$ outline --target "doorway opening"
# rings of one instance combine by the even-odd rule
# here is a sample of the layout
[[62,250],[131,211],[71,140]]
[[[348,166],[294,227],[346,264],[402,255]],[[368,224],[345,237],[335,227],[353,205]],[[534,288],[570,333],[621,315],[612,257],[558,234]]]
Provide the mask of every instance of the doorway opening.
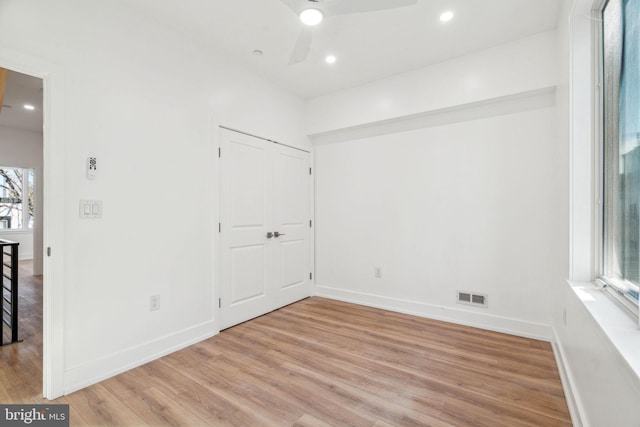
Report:
[[[9,379],[0,384],[0,393],[17,403],[27,398],[37,398],[42,396],[43,386],[43,285],[44,257],[43,250],[44,220],[43,128],[44,120],[43,79],[0,67],[0,239],[17,243],[18,261],[17,324],[3,328],[2,346],[0,352],[7,365],[2,368]],[[8,337],[17,326],[18,342],[12,343]],[[2,303],[6,305],[7,296],[3,293]],[[13,375],[17,381],[9,380]],[[4,305],[1,313],[5,316]]]

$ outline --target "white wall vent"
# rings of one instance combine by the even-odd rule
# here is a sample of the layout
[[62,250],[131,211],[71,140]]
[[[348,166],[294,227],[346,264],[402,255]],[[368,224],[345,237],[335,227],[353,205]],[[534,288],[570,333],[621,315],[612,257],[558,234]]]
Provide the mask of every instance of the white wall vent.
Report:
[[471,293],[465,292],[458,292],[458,302],[467,303],[471,303]]
[[472,305],[485,308],[488,307],[488,295],[484,294],[470,292],[464,291],[457,291],[457,295],[456,302],[461,304],[465,304]]

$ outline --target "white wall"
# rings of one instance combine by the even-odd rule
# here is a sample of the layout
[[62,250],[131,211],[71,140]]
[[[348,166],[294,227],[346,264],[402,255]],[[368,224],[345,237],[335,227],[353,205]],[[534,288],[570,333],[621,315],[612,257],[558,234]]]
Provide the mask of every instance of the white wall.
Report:
[[[566,280],[590,280],[593,273],[593,244],[594,220],[591,76],[591,0],[565,1],[557,33],[547,33],[410,73],[311,100],[308,105],[307,127],[316,144],[316,180],[317,292],[321,295],[525,335],[536,336],[553,341],[573,420],[577,426],[638,425],[637,399],[640,394],[639,379]],[[453,303],[454,293],[458,289],[489,293],[489,309],[471,308]],[[483,76],[475,89],[467,84],[469,76]],[[383,278],[374,279],[374,266],[382,267]]]
[[[396,91],[394,78],[310,101],[310,109],[323,108],[322,118],[312,117],[314,129],[335,129],[316,136],[316,281],[319,294],[545,339],[551,339],[549,285],[565,277],[566,258],[557,257],[554,248],[562,246],[564,234],[557,234],[567,221],[555,208],[565,194],[557,190],[567,166],[556,160],[559,147],[555,131],[554,86],[556,82],[553,31],[433,66],[404,76]],[[393,113],[404,115],[394,120],[382,119],[379,110],[364,108],[376,96],[387,99],[404,100],[409,86],[419,87],[418,94]],[[455,304],[456,290],[489,294],[487,309]],[[364,107],[338,124],[337,119],[344,103]],[[470,76],[481,76],[482,87],[466,85]],[[375,266],[382,268],[383,278],[373,278]],[[444,84],[442,78],[431,80],[435,76],[449,76]],[[345,123],[355,123],[351,128],[341,129]],[[530,69],[540,63],[539,73]]]
[[[200,50],[167,29],[108,2],[93,0],[63,0],[56,3],[43,0],[3,0],[0,6],[0,57],[28,63],[32,57],[54,65],[64,81],[54,81],[54,92],[64,98],[63,111],[56,111],[58,136],[64,130],[64,153],[54,153],[64,164],[62,189],[65,195],[63,228],[65,241],[64,253],[63,284],[64,390],[68,392],[217,332],[214,288],[215,270],[214,225],[217,221],[217,163],[215,159],[219,123],[295,146],[310,146],[303,132],[302,101],[217,55]],[[103,200],[103,219],[82,221],[78,216],[79,199]],[[189,221],[179,227],[174,226],[175,203],[190,202]],[[98,179],[90,181],[85,178],[85,160],[91,154],[99,159]],[[160,293],[160,311],[149,312],[149,296]]]
[[[594,27],[589,15],[593,0],[578,0],[574,2],[565,1],[558,28],[559,75],[557,110],[559,138],[565,148],[562,157],[572,168],[563,183],[567,196],[556,208],[570,219],[569,230],[563,232],[566,237],[557,255],[567,259],[567,278],[576,281],[589,281],[593,278],[594,256],[594,219],[595,209],[593,144],[600,143],[592,134],[593,107],[597,105],[592,96],[592,32]],[[640,388],[638,376],[625,361],[601,327],[587,309],[586,304],[614,305],[605,298],[584,303],[564,280],[557,280],[551,288],[553,329],[556,335],[556,347],[564,377],[565,389],[570,405],[580,414],[573,419],[576,426],[637,426],[640,422],[637,407]],[[623,331],[629,323],[629,329],[634,329],[637,341],[637,327],[630,318],[620,322],[617,317],[611,319],[615,323],[615,329]],[[600,307],[600,311],[606,311],[609,307]],[[637,348],[637,343],[626,343]]]
[[[553,249],[563,237],[553,234],[562,218],[556,215],[557,196],[554,158],[557,148],[553,125],[554,109],[549,106],[476,120],[470,120],[316,147],[316,279],[317,293],[520,334],[550,339],[549,284],[562,277],[563,265],[556,258]],[[455,303],[456,289],[489,294],[489,308],[475,308]],[[378,279],[373,276],[375,266],[382,268],[383,277]]]
[[19,253],[20,259],[34,259],[33,274],[42,274],[42,206],[43,202],[42,195],[42,157],[42,134],[40,133],[6,127],[0,127],[0,166],[11,166],[34,169],[36,180],[35,219],[34,230],[20,231],[0,233],[0,238],[11,240],[19,242]]
[[[324,136],[317,148],[317,282],[320,293],[531,335],[546,336],[553,324],[568,367],[576,377],[573,387],[591,425],[630,425],[629,408],[636,408],[637,385],[617,363],[611,346],[565,284],[567,274],[568,142],[554,126],[568,127],[549,101],[549,89],[558,83],[555,65],[556,34],[547,33],[392,79],[309,101],[307,131]],[[65,96],[62,111],[56,111],[56,129],[64,129],[63,163],[64,222],[57,225],[65,234],[64,261],[64,390],[69,391],[216,332],[214,300],[215,262],[214,225],[217,220],[217,167],[214,154],[219,123],[297,146],[309,146],[303,129],[302,102],[222,58],[196,49],[173,33],[106,2],[94,0],[3,0],[0,4],[0,60],[28,63],[32,57],[54,65],[65,79],[54,87]],[[489,309],[475,309],[453,303],[454,290],[462,288],[489,293]],[[179,228],[171,227],[171,202],[178,193],[182,200],[193,200],[191,221]],[[77,219],[80,198],[104,200],[104,219],[91,221]],[[96,181],[85,179],[84,162],[89,155],[96,155],[101,165]],[[563,88],[568,82],[566,63],[560,70],[558,109],[568,110]],[[148,312],[148,296],[160,293],[161,311]],[[381,266],[383,278],[373,279],[373,266]],[[357,134],[333,131],[365,127]],[[565,328],[561,323],[564,308],[569,319]],[[179,169],[180,180],[166,178]]]
[[307,102],[306,124],[309,135],[318,135],[342,129],[378,122],[409,117],[426,112],[454,108],[486,100],[555,86],[557,79],[554,56],[549,53],[555,51],[556,33],[551,31],[478,52],[428,67],[390,77],[382,80],[312,99]]
[[8,233],[6,232],[0,232],[0,239],[3,239],[19,243],[18,249],[19,259],[20,261],[27,260],[31,260],[33,257],[33,233],[30,229],[29,231],[20,231]]

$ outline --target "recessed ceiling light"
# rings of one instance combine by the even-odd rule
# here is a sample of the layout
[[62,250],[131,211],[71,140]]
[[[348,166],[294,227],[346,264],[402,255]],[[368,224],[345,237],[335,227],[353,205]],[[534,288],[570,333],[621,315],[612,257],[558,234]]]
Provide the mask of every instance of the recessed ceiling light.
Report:
[[24,104],[24,109],[30,110],[34,110],[36,108],[32,105],[28,104]]
[[253,50],[253,52],[252,52],[254,56],[261,56],[263,55],[263,51],[256,49],[257,50]]
[[449,21],[454,17],[454,13],[451,11],[445,11],[447,12],[443,12],[440,16],[440,21],[444,22],[448,22]]
[[336,56],[332,55],[327,55],[325,59],[326,63],[330,64],[334,64],[337,60]]
[[310,26],[314,26],[320,23],[323,19],[324,15],[320,10],[314,8],[310,8],[302,11],[299,16],[301,20],[305,25]]

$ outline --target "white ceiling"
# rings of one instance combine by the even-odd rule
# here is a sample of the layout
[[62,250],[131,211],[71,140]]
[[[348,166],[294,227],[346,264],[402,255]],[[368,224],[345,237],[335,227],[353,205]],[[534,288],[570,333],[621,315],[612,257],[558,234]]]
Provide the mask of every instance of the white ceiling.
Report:
[[[556,28],[561,0],[418,0],[418,5],[389,10],[329,17],[313,30],[313,41],[309,57],[305,62],[290,66],[289,59],[302,25],[296,15],[280,0],[120,0],[124,6],[133,8],[161,24],[171,26],[205,48],[225,51],[238,62],[247,66],[284,88],[304,98],[310,98],[440,62],[458,56]],[[446,10],[453,10],[456,15],[451,22],[444,24],[439,21],[439,15]],[[337,56],[338,62],[330,67],[323,59],[329,52]],[[257,48],[265,53],[258,57],[251,53]]]
[[[159,23],[173,27],[204,48],[223,52],[284,88],[304,98],[310,98],[422,67],[475,51],[504,43],[555,28],[561,0],[418,0],[418,5],[389,10],[329,17],[313,31],[313,41],[309,57],[305,62],[290,66],[289,58],[302,26],[295,14],[280,0],[120,0],[122,4],[135,9]],[[42,80],[9,70],[6,92],[0,117],[0,125],[42,132]],[[446,10],[453,10],[457,16],[445,25],[439,21],[439,15]],[[332,65],[325,64],[324,57],[330,53],[336,55],[339,61]],[[27,111],[22,106],[27,103],[36,106],[35,111]],[[252,55],[255,48],[264,52],[263,56]]]
[[[3,106],[0,112],[0,127],[9,127],[22,129],[42,133],[43,125],[43,112],[42,108],[43,104],[42,83],[41,79],[19,73],[9,70],[7,78],[7,82],[5,94],[2,102]],[[23,108],[26,103],[32,105],[36,108],[30,111]]]

